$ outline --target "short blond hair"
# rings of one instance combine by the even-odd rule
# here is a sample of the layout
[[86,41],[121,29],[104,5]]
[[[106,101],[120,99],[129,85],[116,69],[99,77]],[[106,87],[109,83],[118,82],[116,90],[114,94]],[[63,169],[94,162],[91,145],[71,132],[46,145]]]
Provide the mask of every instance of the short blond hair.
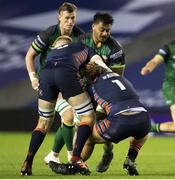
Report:
[[57,37],[53,44],[51,45],[54,47],[55,47],[58,41],[62,40],[66,40],[67,42],[71,42],[72,40],[72,38],[68,36],[64,35]]

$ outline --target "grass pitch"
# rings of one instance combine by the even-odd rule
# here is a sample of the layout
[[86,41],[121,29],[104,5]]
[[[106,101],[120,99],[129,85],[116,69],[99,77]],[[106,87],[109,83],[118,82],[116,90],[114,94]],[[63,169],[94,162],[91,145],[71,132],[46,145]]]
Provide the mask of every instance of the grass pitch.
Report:
[[[101,158],[103,150],[103,145],[96,145],[95,151],[91,157],[87,162],[92,172],[90,176],[75,175],[69,176],[58,175],[51,171],[51,169],[43,163],[43,158],[51,149],[54,137],[54,134],[50,133],[47,135],[45,140],[39,150],[34,160],[33,169],[33,176],[26,177],[20,176],[20,169],[25,157],[30,139],[32,133],[14,133],[8,132],[4,133],[0,132],[0,179],[64,179],[175,179],[175,136],[167,137],[150,137],[146,143],[141,150],[136,162],[140,175],[141,176],[130,177],[122,167],[124,161],[127,153],[129,143],[128,139],[121,142],[115,145],[114,152],[114,158],[108,171],[104,173],[98,173],[94,170],[97,164]],[[62,162],[66,162],[66,152],[64,148],[60,154]]]

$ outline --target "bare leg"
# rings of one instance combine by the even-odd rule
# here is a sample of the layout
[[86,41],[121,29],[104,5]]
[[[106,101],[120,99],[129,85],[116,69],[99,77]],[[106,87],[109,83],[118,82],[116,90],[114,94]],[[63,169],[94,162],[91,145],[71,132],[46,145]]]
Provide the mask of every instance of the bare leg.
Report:
[[163,132],[170,132],[175,133],[175,105],[171,105],[170,108],[171,115],[173,120],[173,122],[169,122],[161,123],[160,126],[160,131]]
[[94,149],[95,145],[95,144],[92,139],[91,136],[86,142],[85,147],[84,145],[81,155],[81,159],[82,157],[83,161],[87,161],[90,157]]
[[171,105],[170,108],[170,110],[172,118],[173,121],[161,123],[157,123],[152,125],[152,131],[155,132],[166,132],[175,133],[175,105]]

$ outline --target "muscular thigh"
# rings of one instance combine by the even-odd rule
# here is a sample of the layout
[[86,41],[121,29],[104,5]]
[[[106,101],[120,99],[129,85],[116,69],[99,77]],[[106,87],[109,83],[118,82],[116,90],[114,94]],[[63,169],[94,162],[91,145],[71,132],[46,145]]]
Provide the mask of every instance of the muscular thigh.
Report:
[[48,128],[49,128],[54,117],[55,111],[54,112],[55,105],[55,101],[50,102],[43,100],[39,99],[38,102],[38,112],[40,117],[39,119],[38,128],[45,128],[43,129],[48,130]]
[[47,101],[52,101],[57,99],[59,91],[59,89],[56,85],[55,83],[54,76],[55,69],[53,68],[46,68],[42,70],[40,76],[39,94],[39,99],[41,99]]
[[68,100],[71,97],[73,97],[84,92],[83,86],[80,80],[80,78],[79,74],[75,71],[69,68],[67,68],[63,67],[65,68],[60,68],[55,75],[57,77],[62,77],[57,79],[56,78],[56,83],[60,90],[64,99]]
[[87,93],[85,92],[83,93],[82,93],[73,97],[70,97],[68,100],[68,101],[75,111],[78,116],[80,121],[80,125],[84,123],[90,126],[91,127],[93,126],[95,119],[95,113],[93,109],[93,104],[92,106],[91,100]]

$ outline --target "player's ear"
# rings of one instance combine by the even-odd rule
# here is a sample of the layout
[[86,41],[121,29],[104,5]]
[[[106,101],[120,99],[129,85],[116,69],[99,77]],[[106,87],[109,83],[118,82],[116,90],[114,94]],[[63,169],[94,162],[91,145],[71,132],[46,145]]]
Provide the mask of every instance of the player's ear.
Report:
[[92,24],[92,31],[94,28],[94,24]]
[[58,13],[57,16],[57,21],[60,22],[61,14]]

